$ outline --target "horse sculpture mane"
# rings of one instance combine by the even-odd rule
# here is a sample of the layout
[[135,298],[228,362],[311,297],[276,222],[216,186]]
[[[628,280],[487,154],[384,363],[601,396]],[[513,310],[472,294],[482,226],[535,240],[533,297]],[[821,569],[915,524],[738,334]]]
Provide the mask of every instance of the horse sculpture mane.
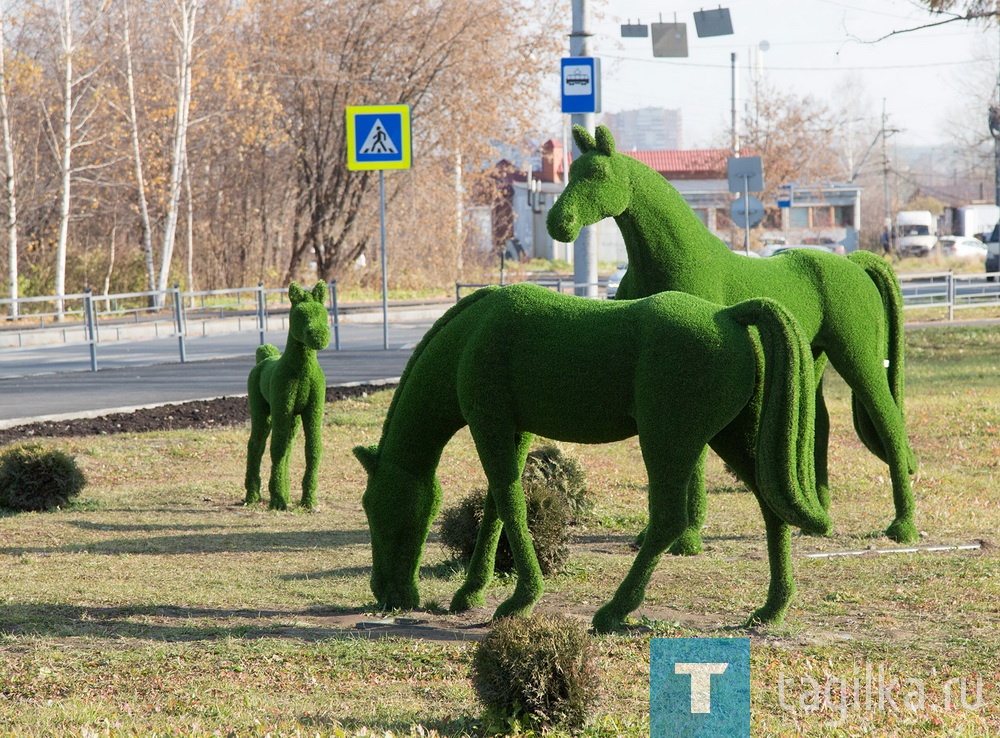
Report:
[[285,510],[289,502],[289,485],[288,466],[292,443],[300,422],[304,428],[306,459],[301,506],[315,508],[318,472],[322,449],[321,432],[326,390],[325,378],[315,353],[329,344],[328,316],[325,305],[326,284],[319,281],[310,293],[293,282],[288,289],[291,306],[288,337],[284,354],[271,344],[260,345],[256,352],[256,363],[248,376],[248,397],[251,419],[251,434],[248,442],[245,487],[246,491],[245,504],[259,503],[261,489],[260,466],[269,433],[271,437],[271,471],[268,489],[270,509]]
[[[911,542],[918,538],[913,520],[914,504],[908,475],[917,467],[906,436],[903,409],[904,386],[903,323],[901,297],[897,279],[886,261],[868,252],[855,252],[846,257],[814,250],[790,250],[774,257],[753,259],[732,252],[708,230],[672,185],[654,170],[630,156],[616,152],[610,130],[600,125],[594,137],[578,125],[572,132],[582,154],[571,164],[568,185],[547,216],[547,227],[552,238],[570,243],[582,227],[613,216],[624,238],[630,264],[618,288],[617,299],[635,299],[667,290],[686,292],[725,306],[754,297],[772,297],[789,310],[803,329],[815,356],[817,419],[815,457],[818,491],[826,507],[829,503],[827,473],[828,417],[822,393],[822,377],[827,357],[852,389],[855,427],[863,443],[889,466],[896,516],[886,532],[894,541]],[[672,550],[677,553],[696,553],[701,550],[700,531],[705,512],[703,488],[692,497],[689,528]],[[756,430],[748,424],[744,430],[751,434]]]
[[[821,532],[830,525],[816,494],[812,466],[813,382],[808,348],[793,318],[774,301],[757,299],[724,309],[689,295],[670,293],[632,302],[600,302],[562,295],[531,284],[482,289],[462,300],[437,321],[412,354],[391,403],[379,445],[353,449],[369,476],[363,502],[372,536],[372,590],[381,608],[411,609],[419,605],[418,574],[423,547],[442,495],[435,471],[446,443],[458,429],[468,425],[489,483],[483,521],[466,580],[450,604],[458,612],[483,603],[502,529],[510,542],[518,579],[513,595],[496,609],[496,616],[527,614],[542,594],[542,578],[528,532],[520,478],[533,435],[581,443],[604,443],[639,435],[649,479],[650,528],[632,568],[612,600],[594,616],[595,629],[612,631],[640,602],[660,554],[685,529],[689,489],[707,443],[718,449],[756,494],[767,524],[772,573],[767,603],[752,616],[756,621],[777,622],[784,616],[794,589],[789,558],[789,524]],[[731,436],[738,420],[749,414],[765,429],[753,439]],[[611,370],[603,357],[609,352],[618,358]],[[767,372],[757,364],[762,351]]]

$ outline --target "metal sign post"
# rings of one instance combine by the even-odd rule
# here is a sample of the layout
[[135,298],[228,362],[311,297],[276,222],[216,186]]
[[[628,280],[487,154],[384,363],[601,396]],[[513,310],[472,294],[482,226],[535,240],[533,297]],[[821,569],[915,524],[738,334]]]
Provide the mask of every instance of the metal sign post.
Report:
[[382,282],[383,333],[383,348],[388,350],[387,250],[386,245],[384,169],[408,169],[411,165],[410,105],[383,105],[379,106],[350,106],[346,107],[348,170],[378,170],[379,174],[381,262]]
[[758,156],[750,157],[730,157],[727,162],[728,183],[730,192],[742,193],[742,202],[738,200],[731,205],[731,217],[736,224],[745,227],[745,254],[750,255],[750,228],[763,221],[764,211],[763,205],[758,198],[749,194],[751,190],[758,192],[764,190],[762,159]]

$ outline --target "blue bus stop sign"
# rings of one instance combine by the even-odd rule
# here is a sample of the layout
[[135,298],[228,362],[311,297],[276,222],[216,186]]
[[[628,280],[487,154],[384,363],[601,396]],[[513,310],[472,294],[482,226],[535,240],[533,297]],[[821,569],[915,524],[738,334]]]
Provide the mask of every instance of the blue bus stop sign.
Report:
[[593,57],[570,57],[561,59],[561,112],[568,114],[596,113],[601,111],[600,59]]

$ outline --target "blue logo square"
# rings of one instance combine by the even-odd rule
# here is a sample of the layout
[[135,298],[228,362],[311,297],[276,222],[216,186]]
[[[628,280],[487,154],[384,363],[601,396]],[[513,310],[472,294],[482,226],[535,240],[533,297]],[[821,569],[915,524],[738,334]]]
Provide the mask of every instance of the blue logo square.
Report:
[[657,638],[650,642],[650,738],[750,738],[750,639]]

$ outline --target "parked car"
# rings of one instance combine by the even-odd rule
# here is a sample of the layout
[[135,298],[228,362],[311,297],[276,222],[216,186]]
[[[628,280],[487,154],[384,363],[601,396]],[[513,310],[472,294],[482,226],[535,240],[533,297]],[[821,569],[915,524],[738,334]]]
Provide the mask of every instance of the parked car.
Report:
[[606,290],[607,298],[610,299],[614,299],[618,290],[622,278],[627,271],[628,265],[626,264],[619,264],[617,270],[608,278]]
[[959,258],[973,258],[985,260],[987,255],[987,247],[983,242],[976,238],[961,236],[946,235],[939,238],[939,243],[942,255]]
[[775,255],[791,249],[811,249],[823,251],[830,253],[837,253],[837,244],[827,244],[778,244],[765,246],[761,251],[761,256],[767,257]]
[[[987,256],[985,262],[985,271],[988,273],[1000,272],[1000,222],[994,228],[988,237],[985,244],[987,248]],[[988,277],[988,281],[994,281],[997,275],[992,275]]]

